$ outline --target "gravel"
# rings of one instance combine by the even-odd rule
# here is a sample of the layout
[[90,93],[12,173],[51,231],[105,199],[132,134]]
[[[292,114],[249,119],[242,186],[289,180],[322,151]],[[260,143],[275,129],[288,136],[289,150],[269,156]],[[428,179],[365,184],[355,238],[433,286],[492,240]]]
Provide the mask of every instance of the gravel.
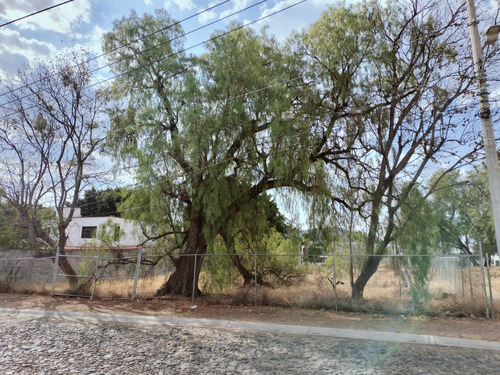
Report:
[[74,320],[42,318],[38,319],[3,316],[0,322],[0,374],[7,374],[223,374],[497,374],[500,361],[500,352],[496,351],[391,343],[289,334],[269,334],[258,332],[202,328],[175,328],[157,325],[108,323],[92,323]]

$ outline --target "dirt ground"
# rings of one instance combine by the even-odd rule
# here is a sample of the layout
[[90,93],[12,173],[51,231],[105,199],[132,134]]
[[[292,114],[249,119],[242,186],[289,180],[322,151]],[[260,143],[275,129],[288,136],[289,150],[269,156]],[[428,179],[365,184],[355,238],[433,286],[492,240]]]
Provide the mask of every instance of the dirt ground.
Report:
[[190,299],[176,298],[169,298],[129,301],[131,300],[95,300],[91,301],[87,299],[13,294],[0,294],[0,308],[28,308],[64,311],[93,312],[115,314],[140,314],[154,316],[167,316],[261,322],[367,330],[422,334],[477,339],[500,342],[500,320],[471,317],[467,318],[459,318],[447,317],[443,318],[381,315],[339,312],[324,310],[314,310],[295,308],[241,306],[237,307],[201,300],[196,300],[194,306]]

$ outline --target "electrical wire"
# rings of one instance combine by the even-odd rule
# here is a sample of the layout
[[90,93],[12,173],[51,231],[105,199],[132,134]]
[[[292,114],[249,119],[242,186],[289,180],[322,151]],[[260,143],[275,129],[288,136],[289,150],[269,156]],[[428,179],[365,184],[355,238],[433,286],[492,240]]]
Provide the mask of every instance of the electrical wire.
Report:
[[[211,168],[217,167],[234,159],[230,156],[229,158],[218,161],[207,166],[196,169],[190,172],[181,172],[165,178],[155,179],[155,184],[160,184],[164,182],[172,182],[181,178],[186,178],[192,175],[198,174]],[[265,135],[260,141],[260,143],[256,144],[256,147],[263,147],[267,145],[272,135],[270,133],[266,140]],[[135,187],[144,186],[145,183],[139,182],[132,184],[126,185],[120,188],[133,188]],[[134,210],[147,208],[150,206],[135,206],[120,211],[123,212],[132,211]],[[296,132],[294,136],[287,137],[287,139],[297,138],[309,130],[304,128],[302,131]],[[297,151],[297,148],[284,148],[276,152],[276,155],[294,150]],[[301,145],[298,151],[309,150],[310,145]],[[242,155],[251,155],[255,150],[252,150],[242,153]],[[283,135],[283,138],[275,138],[274,140],[278,142],[285,139]],[[9,226],[9,224],[5,224],[4,226],[0,226],[0,229]],[[106,200],[99,200],[100,204]],[[28,221],[20,221],[23,223],[28,223]],[[87,204],[90,205],[95,203],[95,202]],[[82,205],[81,208],[88,205]]]
[[[225,36],[268,18],[303,3],[308,0],[301,0],[281,9],[244,24],[238,26],[232,29],[217,35],[206,40],[153,61],[148,62],[148,63],[134,68],[93,84],[92,86],[96,86],[124,75],[141,69],[153,64],[176,56],[192,49],[196,48]],[[269,0],[264,0],[231,14],[211,23],[219,22],[222,20],[240,13],[264,2]],[[101,69],[115,64],[131,56],[125,58],[105,65],[105,66],[93,70],[89,73],[93,73]],[[0,117],[0,122],[11,116],[17,114],[17,112],[13,112]],[[190,31],[161,44],[167,43],[193,32],[193,31]],[[11,102],[0,104],[0,106],[12,103],[17,100],[12,100]],[[198,31],[207,25],[197,28],[195,31]],[[36,106],[26,108],[27,110],[36,108]],[[23,98],[28,97],[35,94],[29,94]],[[149,51],[151,48],[141,52],[141,53]],[[7,94],[6,93],[0,95],[0,97]],[[17,90],[17,89],[10,91],[12,92]],[[156,49],[159,46],[155,46]],[[28,87],[26,84],[25,88]],[[37,82],[40,82],[42,79]]]
[[73,0],[69,0],[55,5],[35,12],[27,15],[10,21],[6,23],[0,25],[0,28],[16,22],[27,18],[44,12],[55,8],[66,4],[75,1]]
[[[154,31],[141,37],[114,48],[109,51],[105,52],[93,57],[91,57],[80,63],[72,65],[68,68],[73,69],[101,58],[122,48],[124,48],[138,42],[143,41],[148,38],[159,33],[167,30],[184,22],[200,15],[208,11],[212,10],[229,2],[231,0],[225,0],[213,6],[198,12],[179,21],[177,21],[162,28]],[[4,93],[0,94],[0,98],[6,95],[11,94],[28,86],[42,81],[61,73],[61,71],[56,71],[54,73],[42,78],[8,91]],[[255,6],[254,4],[231,14],[223,18],[197,28],[196,32],[206,27],[210,26],[227,18],[243,12]],[[192,30],[161,44],[164,44],[190,34],[195,31]],[[92,72],[94,72],[114,64],[106,64],[105,66],[94,69]],[[263,0],[256,4],[257,6],[269,0]],[[0,104],[0,106],[5,106],[11,102]]]
[[[274,85],[270,85],[246,92],[242,94],[228,98],[225,98],[217,101],[214,103],[221,103],[226,102],[248,96],[258,92],[263,91],[278,85],[286,84],[290,83],[299,79],[300,78],[292,78],[287,80],[279,82]],[[139,163],[136,165],[119,168],[114,168],[110,170],[96,173],[94,176],[103,176],[122,170],[122,171],[142,167]],[[184,114],[197,111],[201,108],[202,104],[192,106],[189,110],[183,112]],[[473,104],[466,104],[468,105],[463,105],[450,110],[450,112],[455,110],[458,108],[462,109],[473,108]],[[195,156],[193,152],[187,157],[191,157]],[[366,130],[365,133],[369,133],[369,130]],[[160,160],[156,160],[159,162]]]
[[[154,179],[156,184],[160,184],[164,182],[173,182],[181,178],[186,178],[192,175],[200,173],[214,167],[216,167],[224,163],[233,161],[233,157],[231,156],[226,159],[222,159],[207,166],[196,169],[190,172],[181,172],[177,173],[172,176]],[[264,135],[256,145],[256,149],[271,145],[270,141],[272,135],[267,135],[267,139]],[[296,138],[310,131],[310,129],[306,128],[295,133],[295,136],[287,136],[286,139],[291,139]],[[143,182],[134,183],[122,186],[121,188],[132,188],[141,186],[145,186]],[[134,206],[120,211],[125,212],[130,211],[147,208],[150,206]],[[312,145],[299,145],[298,151],[309,150]],[[279,154],[291,151],[291,148],[284,148],[275,153]],[[276,143],[285,140],[285,135],[281,138],[274,138],[272,143]],[[255,149],[243,153],[240,155],[249,155],[255,152]],[[190,156],[196,155],[193,152]],[[103,202],[106,200],[100,200],[99,202]],[[297,150],[297,147],[292,150]],[[84,207],[85,205],[79,206]],[[95,203],[88,203],[93,204]]]
[[[301,0],[288,6],[249,22],[238,26],[234,28],[219,34],[206,40],[163,57],[153,61],[148,62],[148,64],[144,64],[106,79],[93,84],[92,86],[96,86],[124,75],[144,68],[155,63],[174,57],[177,55],[198,47],[213,41],[249,26],[256,23],[287,10],[307,1],[308,0]],[[0,118],[1,122],[10,117],[17,114],[17,110],[16,112],[9,113]],[[245,10],[268,0],[264,0],[260,2],[244,9]],[[0,106],[8,104],[17,101],[17,99],[4,104],[0,104]],[[36,108],[36,105],[26,108],[27,110]],[[29,94],[19,99],[23,99],[34,94]],[[241,10],[230,15],[233,16],[244,10]],[[29,85],[25,85],[24,88],[30,87]],[[107,64],[107,66],[114,64],[112,62],[111,64]],[[10,91],[12,93],[18,89]],[[43,79],[36,81],[39,82],[43,80]],[[7,93],[2,95],[7,95]],[[181,36],[174,38],[175,39]]]
[[[223,103],[245,97],[268,89],[274,87],[278,85],[288,84],[293,82],[299,80],[299,77],[295,78],[291,78],[277,83],[273,85],[269,85],[250,91],[244,93],[239,95],[221,99],[214,102],[215,103]],[[202,108],[203,104],[199,104],[193,106],[187,110],[183,110],[183,114],[187,114],[190,112],[195,112]],[[114,172],[117,170],[115,167],[112,170],[100,172],[97,173],[96,176],[104,176]],[[452,111],[456,110],[457,108],[462,109],[466,109],[471,108],[474,106],[471,104],[454,107]],[[141,165],[136,165],[118,169],[119,170],[123,170],[137,168]],[[175,73],[171,76],[177,75],[179,73]]]
[[[235,96],[229,98],[225,98],[218,101],[219,103],[223,102],[227,102],[231,100],[235,100],[255,93],[263,91],[276,86],[290,83],[297,80],[299,78],[292,78],[287,80],[279,82],[273,85],[269,85]],[[182,173],[165,180],[166,181],[173,181],[179,178],[186,177],[190,174],[182,174]],[[109,171],[105,171],[94,174],[94,177],[101,175],[106,175],[114,172],[117,168],[113,168],[113,169]],[[227,160],[221,160],[217,162],[212,165],[204,168],[207,169],[212,166],[214,167],[233,159],[229,159]],[[136,186],[139,186],[143,183],[135,183],[127,185],[121,187],[126,188],[132,188]],[[131,167],[121,168],[117,170],[122,170],[136,168],[140,167],[140,164]],[[201,105],[195,106],[188,111],[197,111]],[[192,154],[187,155],[188,158],[196,156],[194,152],[190,153]],[[263,139],[261,144],[256,146],[263,146],[266,139]],[[295,137],[302,135],[302,132],[297,132]],[[284,136],[283,138],[278,138],[277,141],[284,140]],[[242,155],[248,154],[252,151],[247,152]],[[198,173],[195,169],[192,173]],[[281,152],[289,151],[285,149]],[[156,160],[159,162],[160,160]]]
[[[186,177],[186,175],[183,175],[181,174],[180,176],[173,177],[173,179],[180,178],[180,177]],[[258,22],[260,19],[250,23],[248,23],[251,24],[251,23]],[[135,184],[131,186],[138,186],[138,184]],[[199,45],[197,45],[189,48],[193,48]],[[248,24],[241,27],[247,26]],[[284,150],[282,152],[287,151],[287,150]],[[221,163],[226,161],[221,161]],[[127,72],[124,73],[122,74],[126,74]],[[192,172],[195,173],[196,171]],[[267,17],[271,15],[268,15]],[[211,41],[212,39],[210,39]],[[263,89],[265,89],[264,87]],[[265,17],[262,17],[265,18]],[[237,30],[237,29],[236,29]],[[227,99],[226,99],[227,100]]]
[[[295,6],[306,1],[307,0],[303,0],[265,16],[259,18],[246,24],[240,26],[204,41],[173,53],[169,55],[127,71],[116,75],[93,84],[89,87],[97,86],[124,75],[141,69],[152,64],[168,59],[200,46],[236,31]],[[171,39],[156,46],[154,48],[157,48],[162,45],[173,41],[191,33],[197,31],[240,13],[268,1],[269,0],[263,0],[259,2],[228,15],[210,23]],[[142,50],[141,52],[110,63],[98,68],[92,70],[88,73],[94,73],[99,70],[110,66],[120,62],[128,58],[150,51],[153,48]],[[12,93],[21,89],[29,87],[30,84],[38,83],[60,73],[56,72],[48,77],[46,77],[10,91]],[[19,98],[17,98],[8,102],[0,104],[0,106],[4,106],[26,98],[36,94],[31,93]],[[7,114],[0,118],[0,121],[17,114],[17,111]],[[36,108],[36,104],[25,109],[28,110]],[[163,30],[178,23],[176,23],[166,27]],[[130,42],[122,46],[129,45],[134,42]],[[158,32],[157,31],[147,35],[152,35]],[[76,64],[74,67],[80,66],[82,64]],[[0,95],[0,96],[9,94],[8,92]],[[136,40],[144,40],[144,37]],[[185,19],[193,18],[191,16]],[[113,49],[116,50],[122,47]]]

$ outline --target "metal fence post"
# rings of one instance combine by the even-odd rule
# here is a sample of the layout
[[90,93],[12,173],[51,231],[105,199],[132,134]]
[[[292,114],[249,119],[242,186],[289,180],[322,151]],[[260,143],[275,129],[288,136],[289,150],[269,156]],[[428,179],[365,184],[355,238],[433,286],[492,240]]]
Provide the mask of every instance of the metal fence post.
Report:
[[413,287],[412,276],[410,273],[409,277],[410,287],[410,291],[412,307],[412,316],[415,316],[415,303]]
[[484,261],[482,251],[482,245],[480,241],[479,245],[480,255],[480,263],[482,279],[483,287],[483,291],[485,304],[486,316],[489,320],[489,315],[488,300],[486,288],[485,278],[484,271]]
[[257,281],[258,283],[257,276],[257,254],[254,254],[254,273],[255,281],[254,279],[255,285],[255,293],[254,306],[257,306],[258,303],[257,302],[258,297],[257,292]]
[[470,291],[471,295],[471,299],[473,299],[474,298],[473,291],[472,275],[471,270],[471,265],[470,256],[469,254],[467,258],[467,262],[469,277]]
[[458,288],[457,271],[457,259],[454,259],[453,264],[453,273],[455,288],[454,286],[455,293],[459,294],[458,293]]
[[56,248],[56,254],[54,262],[53,276],[52,281],[52,287],[51,296],[54,296],[55,292],[55,288],[57,280],[58,268],[58,262],[60,250],[58,245]]
[[488,258],[487,261],[487,273],[489,289],[490,297],[490,302],[491,318],[494,319],[495,319],[494,310],[494,305],[493,298],[491,281],[490,270],[490,262]]
[[465,297],[465,288],[464,275],[464,271],[462,265],[462,264],[460,261],[461,277],[462,293],[462,296]]
[[336,267],[336,256],[334,253],[333,258],[333,282],[335,301],[335,311],[338,311],[338,301],[337,286]]
[[413,269],[411,267],[411,262],[410,255],[407,255],[408,270],[410,270],[407,273],[409,281],[411,301],[412,311],[412,316],[415,316],[415,303],[413,285],[412,276],[413,276],[412,272],[409,272]]
[[29,264],[27,281],[29,285],[31,283],[32,273],[34,265],[34,258],[31,258]]
[[140,272],[140,267],[142,256],[142,247],[140,247],[138,252],[136,266],[134,278],[134,282],[132,294],[131,299],[134,300],[136,295],[136,291]]
[[195,254],[194,265],[193,278],[192,295],[192,303],[194,303],[195,296],[196,280],[197,262],[197,253]]
[[99,273],[100,257],[101,251],[102,250],[98,249],[96,261],[96,265],[94,275],[94,282],[93,287],[90,298],[92,301],[95,293],[97,282],[99,278]]

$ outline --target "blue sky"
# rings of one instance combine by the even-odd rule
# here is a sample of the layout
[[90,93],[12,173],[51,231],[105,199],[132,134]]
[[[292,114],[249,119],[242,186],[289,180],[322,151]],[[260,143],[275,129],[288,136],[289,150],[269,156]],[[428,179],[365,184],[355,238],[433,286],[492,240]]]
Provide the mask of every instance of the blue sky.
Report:
[[[155,9],[166,8],[172,17],[181,20],[213,6],[217,6],[182,24],[186,32],[215,21],[250,6],[256,5],[250,9],[189,35],[186,42],[186,48],[205,41],[214,29],[222,29],[231,21],[249,22],[300,2],[302,0],[233,0],[225,2],[221,0],[206,1],[196,0],[76,0],[39,14],[0,28],[0,78],[4,78],[9,74],[15,74],[18,68],[24,64],[33,65],[37,59],[46,60],[69,48],[82,48],[100,54],[101,38],[104,33],[112,30],[113,22],[129,15],[132,9],[140,15],[147,13],[153,13]],[[330,0],[308,0],[251,26],[258,29],[265,25],[269,26],[271,32],[281,39],[289,35],[292,30],[301,30],[317,19],[326,6],[336,1]],[[1,24],[63,2],[65,0],[11,0],[0,3],[0,24]],[[199,48],[188,52],[196,52],[202,50]]]

